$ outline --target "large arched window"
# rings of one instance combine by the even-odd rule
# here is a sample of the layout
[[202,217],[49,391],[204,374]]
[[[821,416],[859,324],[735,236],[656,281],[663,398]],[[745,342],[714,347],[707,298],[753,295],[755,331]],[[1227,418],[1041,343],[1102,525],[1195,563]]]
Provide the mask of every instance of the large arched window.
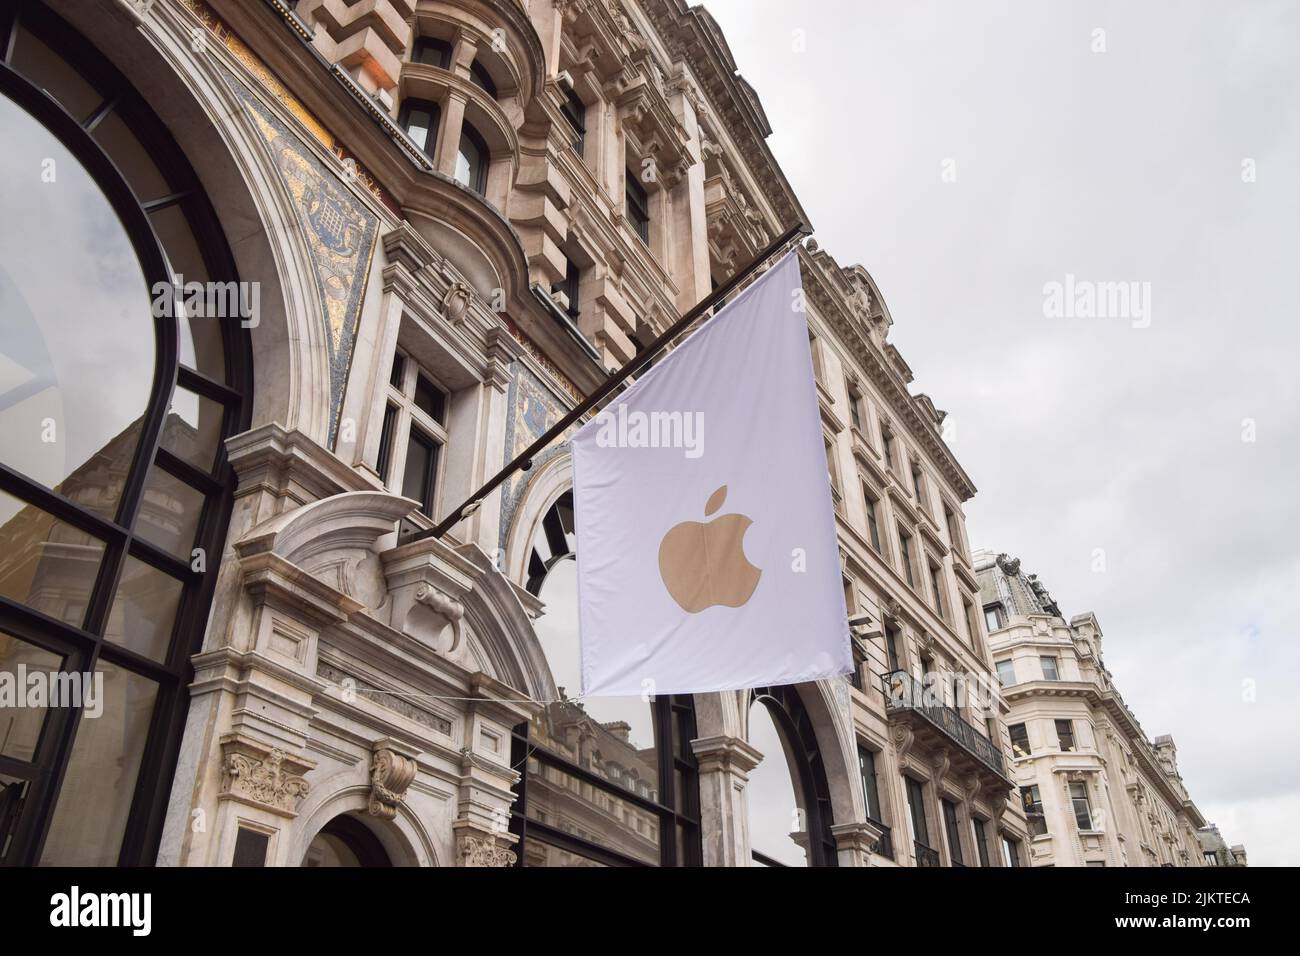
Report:
[[566,492],[547,513],[531,544],[528,587],[544,601],[547,609],[535,626],[557,685],[566,699],[550,704],[530,723],[515,729],[512,763],[526,770],[521,779],[510,829],[521,837],[517,858],[523,866],[699,865],[701,858],[698,773],[690,742],[695,736],[693,703],[690,696],[659,696],[650,701],[639,698],[568,699],[580,685],[572,494]]
[[750,774],[747,792],[751,852],[755,863],[765,866],[837,866],[836,844],[830,828],[833,821],[828,782],[811,719],[795,686],[780,686],[753,690],[749,714],[749,741],[765,758]]
[[26,688],[0,702],[0,861],[10,864],[143,864],[154,862],[187,704],[191,657],[200,644],[230,508],[232,475],[222,440],[245,427],[250,360],[240,317],[173,319],[172,276],[199,283],[235,281],[233,262],[196,175],[148,104],[82,37],[34,1],[0,15],[0,183],[6,220],[0,235],[0,623],[0,680],[26,674]]

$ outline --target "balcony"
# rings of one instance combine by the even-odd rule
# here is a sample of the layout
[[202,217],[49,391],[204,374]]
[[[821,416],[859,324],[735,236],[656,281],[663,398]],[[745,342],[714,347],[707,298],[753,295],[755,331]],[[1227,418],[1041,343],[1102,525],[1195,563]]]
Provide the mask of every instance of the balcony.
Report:
[[883,675],[881,679],[887,714],[892,719],[909,721],[918,737],[928,746],[941,745],[956,749],[955,757],[966,756],[975,770],[991,773],[1002,787],[1011,788],[1014,784],[1006,777],[1001,749],[966,721],[956,709],[948,705],[927,700],[923,685],[906,671],[898,670]]
[[941,865],[939,852],[923,844],[918,841],[914,841],[914,849],[916,857],[916,865],[919,867],[940,867]]

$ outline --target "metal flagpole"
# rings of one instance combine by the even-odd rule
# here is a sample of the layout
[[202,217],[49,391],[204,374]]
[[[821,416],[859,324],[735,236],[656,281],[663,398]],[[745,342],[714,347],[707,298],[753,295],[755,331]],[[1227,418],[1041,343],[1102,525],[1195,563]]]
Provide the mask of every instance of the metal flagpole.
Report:
[[742,269],[703,299],[600,385],[594,392],[536,440],[433,528],[420,531],[406,538],[403,543],[432,537],[439,538],[462,520],[471,516],[485,498],[516,471],[531,468],[533,458],[649,361],[667,344],[697,320],[718,301],[724,298],[756,271],[770,258],[795,239],[811,234],[811,229],[802,222],[784,232]]

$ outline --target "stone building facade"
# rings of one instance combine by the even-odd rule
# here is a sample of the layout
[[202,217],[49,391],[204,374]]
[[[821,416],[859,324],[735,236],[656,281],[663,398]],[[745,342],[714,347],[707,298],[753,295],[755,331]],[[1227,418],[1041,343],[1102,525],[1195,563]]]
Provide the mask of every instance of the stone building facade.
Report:
[[[1177,747],[1169,734],[1149,739],[1112,680],[1103,660],[1103,634],[1094,613],[1077,614],[1067,621],[1038,576],[1024,572],[1019,559],[982,550],[974,555],[980,602],[989,632],[989,644],[1007,705],[1012,767],[1029,826],[1031,866],[1199,866],[1209,864],[1202,844],[1218,836],[1217,828],[1209,827],[1189,795],[1177,767]],[[1237,849],[1244,865],[1245,849],[1224,847],[1223,865],[1235,859]]]
[[0,253],[7,402],[0,410],[0,665],[103,675],[102,713],[31,699],[0,714],[0,860],[13,864],[311,865],[1025,865],[1027,829],[1008,763],[1005,703],[966,707],[958,679],[991,672],[961,508],[975,489],[942,440],[942,418],[887,337],[893,320],[870,275],[807,243],[799,253],[859,667],[851,680],[647,700],[578,700],[570,456],[561,442],[544,451],[441,538],[420,537],[673,320],[806,214],[767,147],[768,120],[708,12],[679,0],[264,0],[24,0],[1,17],[6,202],[23,229],[6,231]]

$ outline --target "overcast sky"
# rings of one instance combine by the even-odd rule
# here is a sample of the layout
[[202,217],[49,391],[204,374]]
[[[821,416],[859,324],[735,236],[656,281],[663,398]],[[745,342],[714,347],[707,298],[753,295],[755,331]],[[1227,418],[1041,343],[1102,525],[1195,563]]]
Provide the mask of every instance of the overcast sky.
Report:
[[[1149,737],[1171,732],[1192,798],[1230,843],[1245,842],[1252,864],[1300,864],[1300,656],[1296,643],[1300,606],[1296,466],[1300,459],[1297,308],[1291,284],[1300,273],[1300,4],[1292,2],[987,2],[706,0],[775,129],[770,143],[816,227],[818,240],[844,265],[861,262],[875,278],[896,322],[891,336],[916,374],[914,386],[952,416],[954,450],[980,491],[966,507],[972,544],[1016,555],[1045,582],[1067,616],[1092,609],[1104,628],[1104,660]],[[1047,317],[1044,286],[1082,281],[1150,283],[1149,317]]]

